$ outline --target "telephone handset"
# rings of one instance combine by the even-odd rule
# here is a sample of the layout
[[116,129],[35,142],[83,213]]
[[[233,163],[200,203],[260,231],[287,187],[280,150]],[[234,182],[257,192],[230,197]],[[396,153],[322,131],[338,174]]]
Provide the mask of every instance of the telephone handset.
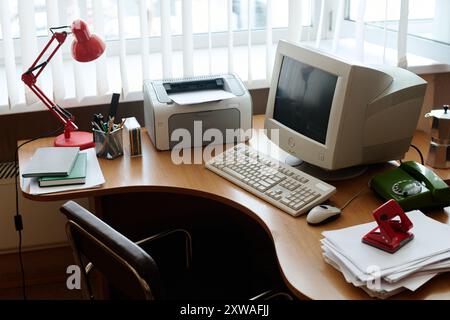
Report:
[[401,164],[398,168],[384,172],[373,177],[370,183],[372,189],[380,195],[385,200],[393,199],[398,202],[404,210],[410,210],[431,207],[446,206],[450,204],[450,188],[445,182],[430,169],[414,161],[409,161]]

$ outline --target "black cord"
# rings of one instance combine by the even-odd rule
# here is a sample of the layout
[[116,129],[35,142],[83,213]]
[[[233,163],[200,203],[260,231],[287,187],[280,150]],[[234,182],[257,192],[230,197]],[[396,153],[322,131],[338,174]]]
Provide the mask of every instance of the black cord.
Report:
[[369,191],[370,190],[370,186],[368,183],[368,187],[363,188],[358,192],[351,197],[344,205],[339,208],[342,211],[349,205],[357,198],[360,196],[365,192]]
[[414,145],[411,144],[410,146],[415,149],[418,153],[420,157],[421,160],[421,164],[424,165],[424,158],[422,153],[419,148]]
[[[15,227],[17,232],[19,236],[19,242],[18,246],[20,267],[21,269],[22,287],[22,291],[23,299],[25,300],[27,299],[26,295],[25,272],[23,263],[22,250],[22,235],[23,225],[22,218],[19,212],[19,203],[18,186],[18,182],[19,172],[16,172],[15,177],[15,201],[16,213],[14,217]],[[55,135],[64,129],[64,126],[51,132],[24,142],[18,146],[15,151],[15,159],[14,163],[16,171],[18,168],[18,153],[21,147],[29,143],[39,139]]]

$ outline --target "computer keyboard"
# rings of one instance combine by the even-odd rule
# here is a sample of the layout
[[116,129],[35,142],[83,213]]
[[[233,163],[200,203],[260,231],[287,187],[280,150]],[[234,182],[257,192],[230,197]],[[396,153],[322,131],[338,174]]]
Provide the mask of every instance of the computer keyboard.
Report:
[[234,147],[215,157],[206,163],[206,168],[212,171],[262,199],[268,202],[293,216],[298,216],[306,212],[313,207],[327,200],[336,190],[336,188],[314,177],[263,154],[244,144],[239,144]]

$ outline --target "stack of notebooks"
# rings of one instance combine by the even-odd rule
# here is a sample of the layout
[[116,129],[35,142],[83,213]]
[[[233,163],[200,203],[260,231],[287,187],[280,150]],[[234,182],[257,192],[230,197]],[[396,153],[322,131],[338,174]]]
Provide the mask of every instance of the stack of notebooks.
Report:
[[440,273],[450,271],[450,226],[439,222],[424,215],[421,211],[416,210],[406,213],[414,226],[410,231],[414,234],[414,238],[402,248],[392,254],[362,243],[362,237],[377,226],[375,222],[333,231],[323,232],[324,239],[321,240],[324,260],[340,271],[348,282],[366,291],[371,297],[386,298],[405,290],[414,291]]
[[69,147],[65,148],[57,147],[38,148],[30,162],[21,175],[25,178],[37,177],[38,181],[40,187],[44,187],[68,185],[83,184],[86,182],[87,163],[87,153],[80,153],[80,149],[77,147]]

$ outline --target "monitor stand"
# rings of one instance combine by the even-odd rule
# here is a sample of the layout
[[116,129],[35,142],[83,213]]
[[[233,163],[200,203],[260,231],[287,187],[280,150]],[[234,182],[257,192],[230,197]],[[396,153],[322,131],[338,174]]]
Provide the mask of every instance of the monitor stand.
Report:
[[321,180],[328,181],[335,181],[351,179],[361,175],[367,170],[368,166],[356,166],[332,171],[323,169],[308,163],[293,156],[290,155],[286,158],[285,163],[295,168],[312,176]]

